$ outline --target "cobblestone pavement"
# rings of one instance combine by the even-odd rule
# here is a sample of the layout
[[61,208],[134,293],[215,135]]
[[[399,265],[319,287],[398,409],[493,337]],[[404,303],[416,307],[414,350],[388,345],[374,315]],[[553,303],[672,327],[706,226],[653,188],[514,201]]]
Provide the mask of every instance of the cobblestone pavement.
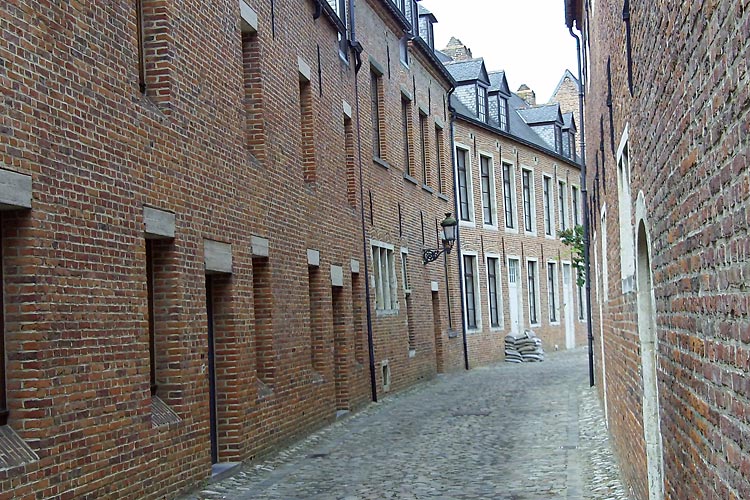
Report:
[[529,500],[554,499],[578,500],[589,499],[629,500],[619,480],[619,473],[610,449],[595,390],[588,387],[586,350],[550,353],[546,362],[525,364],[502,363],[456,374],[443,375],[373,405],[316,433],[263,462],[246,464],[234,475],[186,495],[182,500],[213,499],[239,499],[282,500],[440,499],[445,500],[478,499]]

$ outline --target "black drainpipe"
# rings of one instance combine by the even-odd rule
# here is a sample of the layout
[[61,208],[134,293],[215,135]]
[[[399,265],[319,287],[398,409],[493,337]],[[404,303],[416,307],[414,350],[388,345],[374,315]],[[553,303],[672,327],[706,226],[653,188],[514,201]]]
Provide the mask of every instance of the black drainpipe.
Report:
[[581,187],[583,203],[584,231],[584,260],[586,288],[588,349],[589,373],[589,382],[591,387],[595,386],[594,371],[593,332],[592,327],[591,304],[591,284],[590,261],[590,227],[586,181],[586,160],[584,116],[583,112],[585,91],[582,77],[581,48],[581,38],[573,32],[572,26],[569,26],[569,32],[571,36],[575,38],[577,46],[578,77],[579,83],[579,112],[581,132]]
[[458,281],[460,294],[462,335],[464,360],[465,369],[470,370],[468,351],[466,328],[466,320],[463,297],[464,296],[463,283],[463,261],[461,255],[460,222],[460,217],[458,200],[459,198],[458,187],[459,183],[455,152],[454,126],[456,113],[451,104],[450,98],[455,88],[448,93],[448,106],[450,118],[451,159],[454,184],[454,209],[456,218],[459,222],[456,227],[456,241],[455,245],[458,262],[459,277]]
[[369,254],[369,246],[367,242],[364,201],[361,128],[360,115],[360,105],[358,79],[358,74],[362,63],[361,59],[362,45],[356,40],[355,29],[355,16],[354,0],[348,0],[350,27],[350,35],[349,44],[355,59],[355,100],[358,152],[359,179],[360,185],[360,209],[364,265],[366,306],[368,349],[371,382],[371,396],[373,402],[378,402],[372,322],[371,296],[368,258]]

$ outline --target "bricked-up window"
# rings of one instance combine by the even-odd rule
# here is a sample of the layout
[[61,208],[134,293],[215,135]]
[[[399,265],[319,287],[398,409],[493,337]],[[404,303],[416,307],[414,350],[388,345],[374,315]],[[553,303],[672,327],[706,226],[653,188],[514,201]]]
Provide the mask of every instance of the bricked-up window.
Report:
[[529,320],[531,324],[539,324],[538,311],[538,286],[537,261],[527,261],[527,285],[529,309]]
[[[3,253],[2,248],[2,240],[0,237],[0,426],[7,424],[7,419],[9,414],[7,398],[7,392],[6,353],[4,313],[5,311],[4,304],[4,285],[5,281],[4,276]],[[2,232],[2,224],[0,220],[0,235]]]
[[552,207],[552,178],[545,176],[543,178],[543,201],[544,219],[545,235],[551,236],[553,228]]
[[568,218],[567,209],[567,198],[566,183],[562,181],[558,181],[558,194],[559,224],[559,228],[562,232],[567,229],[567,223]]
[[477,268],[477,258],[473,255],[463,255],[464,287],[466,309],[466,321],[468,329],[477,329],[479,324],[478,319],[478,305],[477,301],[478,293]]
[[523,168],[522,173],[522,191],[523,203],[524,227],[526,232],[533,232],[534,228],[533,213],[533,175],[531,171]]
[[310,81],[300,76],[299,83],[300,117],[303,174],[305,182],[315,182],[316,178],[316,167],[314,129],[314,122],[313,99]]
[[508,130],[508,118],[507,99],[501,96],[498,96],[498,120],[501,130],[506,131]]
[[487,122],[487,92],[486,88],[480,85],[477,85],[477,103],[478,119],[483,122]]
[[436,125],[435,130],[435,161],[437,177],[437,185],[438,193],[444,193],[443,167],[443,156],[444,152],[443,133],[443,129]]
[[490,322],[491,327],[497,328],[501,326],[501,315],[500,292],[501,288],[500,279],[500,262],[498,257],[487,257],[487,268],[488,288],[489,300]]
[[150,382],[150,390],[152,395],[155,395],[158,387],[156,373],[157,369],[156,360],[156,344],[154,294],[154,246],[153,241],[146,239],[146,272],[147,294],[148,316],[149,344]]
[[601,273],[602,279],[602,285],[603,301],[607,302],[609,297],[608,270],[608,263],[607,230],[606,206],[601,209],[601,237],[602,269]]
[[382,140],[381,115],[380,111],[381,93],[381,76],[371,68],[370,77],[371,75],[370,89],[371,105],[372,135],[373,157],[379,159],[383,158]]
[[261,75],[261,59],[259,38],[257,32],[242,32],[243,83],[244,87],[244,105],[245,119],[246,147],[253,156],[260,161],[265,160],[265,134],[262,80]]
[[414,317],[414,312],[413,299],[410,286],[408,264],[408,251],[405,249],[401,249],[401,265],[402,281],[405,298],[407,316],[408,348],[411,356],[416,350],[416,323]]
[[353,325],[355,340],[354,353],[355,359],[359,364],[364,364],[365,360],[365,335],[363,306],[365,297],[361,282],[360,273],[352,273],[352,289]]
[[578,306],[578,319],[581,321],[585,321],[585,314],[586,310],[585,309],[586,305],[585,296],[585,290],[584,286],[577,284]]
[[547,262],[547,285],[548,297],[549,321],[552,323],[559,322],[558,313],[557,286],[556,263],[552,262]]
[[423,113],[420,112],[419,116],[420,132],[420,149],[421,147],[420,155],[423,185],[427,186],[429,183],[428,152],[427,151],[429,138],[428,131],[428,125],[427,116]]
[[403,148],[404,155],[403,160],[404,165],[403,168],[405,173],[412,175],[411,162],[411,114],[411,101],[408,99],[402,96],[401,103],[402,134]]
[[397,286],[394,257],[394,251],[392,246],[376,243],[372,243],[373,261],[373,269],[375,281],[376,310],[386,311],[398,309]]
[[484,155],[480,155],[481,192],[482,194],[483,220],[485,225],[496,226],[496,215],[497,211],[493,187],[494,172],[492,158]]
[[472,202],[470,198],[471,194],[470,182],[471,178],[470,169],[468,163],[468,150],[457,148],[456,153],[459,182],[459,199],[460,219],[463,221],[472,221]]
[[174,44],[171,24],[172,16],[169,3],[161,0],[136,0],[136,15],[139,61],[139,90],[149,97],[160,109],[165,114],[171,114],[171,99]]
[[268,385],[272,385],[274,381],[275,359],[273,344],[273,326],[272,322],[273,300],[269,258],[252,258],[252,272],[254,320],[254,338],[256,373],[257,379]]
[[617,172],[618,186],[618,205],[619,223],[622,290],[625,294],[634,288],[635,272],[635,246],[632,219],[632,197],[630,183],[630,172],[629,149],[626,141],[620,149],[617,159],[618,168]]
[[356,186],[357,179],[356,175],[355,152],[354,133],[352,119],[345,116],[344,119],[345,158],[346,162],[347,200],[349,204],[352,208],[356,208],[357,193]]
[[503,188],[504,200],[505,222],[506,228],[512,229],[515,228],[515,196],[514,189],[515,183],[513,177],[513,169],[511,164],[503,162],[502,164],[503,174]]
[[579,189],[575,186],[571,186],[571,195],[572,211],[573,225],[581,225],[580,217],[579,196]]

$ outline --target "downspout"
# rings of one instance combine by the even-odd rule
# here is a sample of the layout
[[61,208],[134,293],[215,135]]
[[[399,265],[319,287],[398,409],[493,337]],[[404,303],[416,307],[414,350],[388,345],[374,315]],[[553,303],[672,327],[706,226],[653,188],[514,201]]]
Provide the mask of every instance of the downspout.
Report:
[[350,31],[349,45],[355,58],[355,104],[357,125],[358,159],[360,190],[360,210],[362,237],[365,281],[367,333],[371,392],[372,402],[378,402],[375,361],[372,321],[372,313],[369,268],[369,246],[367,242],[364,201],[361,128],[358,74],[362,64],[361,59],[362,45],[356,40],[355,29],[355,17],[354,0],[348,0]]
[[[470,369],[468,352],[467,337],[467,330],[464,300],[463,279],[463,260],[461,256],[460,222],[456,227],[456,243],[455,243],[458,260],[459,280],[458,278],[459,285],[462,323],[462,336],[464,360],[464,365],[466,370]],[[450,127],[451,155],[454,185],[454,211],[456,218],[460,221],[459,207],[458,201],[459,197],[458,186],[459,186],[457,165],[455,151],[455,135],[454,131],[456,111],[452,106],[450,99],[455,88],[448,93],[448,106],[450,117]]]
[[569,27],[569,33],[576,40],[578,69],[579,91],[579,110],[581,133],[581,187],[583,202],[584,230],[584,259],[587,312],[586,310],[587,322],[588,352],[589,372],[589,383],[592,388],[595,384],[594,377],[594,363],[593,334],[591,310],[591,283],[590,260],[590,227],[586,181],[587,174],[586,165],[586,149],[584,116],[583,112],[585,91],[584,90],[584,83],[582,79],[581,44],[581,38],[573,32],[572,23]]

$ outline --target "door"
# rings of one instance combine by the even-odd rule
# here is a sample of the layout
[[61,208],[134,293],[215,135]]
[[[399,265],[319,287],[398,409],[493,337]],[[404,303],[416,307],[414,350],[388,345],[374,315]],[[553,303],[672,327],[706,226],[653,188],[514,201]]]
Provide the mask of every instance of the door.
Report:
[[213,299],[212,280],[210,276],[206,276],[206,301],[208,340],[208,365],[209,387],[210,423],[210,436],[211,456],[212,464],[218,463],[218,427],[217,418],[216,395],[215,360],[214,335],[214,316]]
[[518,259],[508,259],[508,266],[509,294],[509,308],[511,327],[511,331],[514,333],[520,333],[522,325],[521,318],[520,295],[519,291],[520,267]]
[[563,303],[565,322],[565,330],[566,348],[571,349],[575,347],[575,332],[573,316],[573,287],[571,271],[572,272],[571,264],[563,263]]

